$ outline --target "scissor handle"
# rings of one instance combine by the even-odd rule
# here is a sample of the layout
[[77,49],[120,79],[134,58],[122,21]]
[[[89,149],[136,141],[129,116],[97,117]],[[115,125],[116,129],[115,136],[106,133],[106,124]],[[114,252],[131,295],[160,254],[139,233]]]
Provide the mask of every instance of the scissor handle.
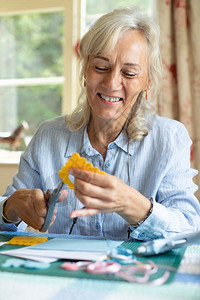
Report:
[[45,222],[41,230],[39,231],[44,232],[46,232],[49,227],[50,224],[52,219],[54,209],[58,199],[59,199],[61,193],[61,189],[59,192],[58,189],[55,189],[50,195],[50,197],[49,197],[47,205],[48,209],[46,217]]

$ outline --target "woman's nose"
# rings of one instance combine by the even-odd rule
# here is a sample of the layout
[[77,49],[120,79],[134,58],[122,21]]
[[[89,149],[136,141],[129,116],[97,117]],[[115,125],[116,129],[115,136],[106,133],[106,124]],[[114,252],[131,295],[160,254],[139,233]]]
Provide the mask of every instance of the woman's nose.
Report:
[[103,82],[103,86],[108,89],[114,91],[112,90],[117,90],[121,89],[122,85],[122,78],[121,74],[115,71],[112,71],[108,72],[104,78]]

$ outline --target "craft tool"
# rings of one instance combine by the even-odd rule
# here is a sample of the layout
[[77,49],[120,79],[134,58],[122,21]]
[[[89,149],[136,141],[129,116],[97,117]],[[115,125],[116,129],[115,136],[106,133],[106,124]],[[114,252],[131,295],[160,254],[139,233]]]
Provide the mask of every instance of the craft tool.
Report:
[[148,256],[166,252],[172,250],[176,248],[184,247],[190,245],[200,242],[200,230],[199,232],[183,234],[177,234],[177,235],[170,238],[157,239],[150,241],[142,243],[142,245],[138,247],[138,248],[135,253],[135,254],[139,254],[143,256]]

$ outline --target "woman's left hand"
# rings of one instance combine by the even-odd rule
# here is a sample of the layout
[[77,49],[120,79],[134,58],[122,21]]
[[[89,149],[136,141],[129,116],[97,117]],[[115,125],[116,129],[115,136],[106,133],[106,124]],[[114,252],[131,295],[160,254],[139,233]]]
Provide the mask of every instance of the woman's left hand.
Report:
[[122,216],[128,222],[131,224],[135,224],[144,218],[148,213],[151,207],[151,201],[145,197],[143,195],[133,188],[124,183],[124,182],[115,176],[107,174],[106,175],[92,172],[77,168],[73,168],[68,171],[69,174],[74,176],[74,189],[76,197],[79,199],[86,208],[87,209],[75,210],[70,213],[70,217],[73,218],[84,216],[91,216],[102,212],[104,213],[115,212]]

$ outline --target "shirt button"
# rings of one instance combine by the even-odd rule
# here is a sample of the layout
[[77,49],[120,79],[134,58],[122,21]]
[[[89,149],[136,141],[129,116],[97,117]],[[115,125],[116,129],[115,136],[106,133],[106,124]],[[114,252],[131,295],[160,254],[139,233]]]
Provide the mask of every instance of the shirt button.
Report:
[[145,235],[144,233],[140,233],[138,236],[139,239],[144,239]]
[[111,149],[115,148],[115,144],[113,144],[115,143],[111,144],[109,148]]
[[98,231],[100,228],[100,224],[98,223],[96,223],[95,227]]
[[106,163],[106,167],[109,168],[110,167],[110,163]]

